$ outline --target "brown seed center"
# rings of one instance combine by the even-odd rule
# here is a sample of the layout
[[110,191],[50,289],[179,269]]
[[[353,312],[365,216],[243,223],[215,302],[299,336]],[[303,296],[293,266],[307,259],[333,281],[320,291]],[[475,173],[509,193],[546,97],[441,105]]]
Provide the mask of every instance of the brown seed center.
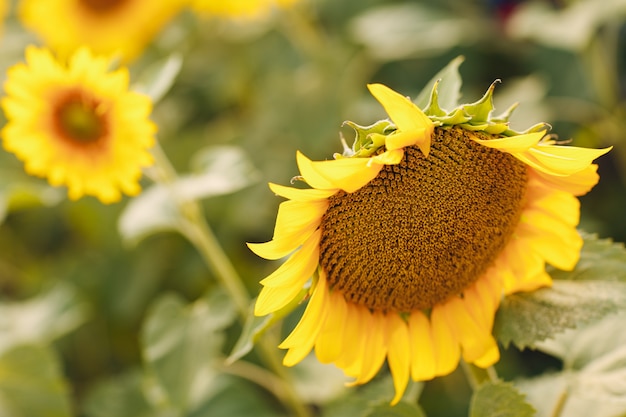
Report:
[[81,145],[94,144],[107,136],[108,132],[108,114],[101,102],[79,90],[72,90],[62,93],[57,99],[52,117],[52,122],[55,130],[59,136],[74,145]]
[[85,8],[91,12],[96,13],[106,13],[112,11],[116,9],[129,0],[78,0]]
[[385,166],[376,178],[354,193],[341,192],[331,197],[329,207],[321,222],[320,263],[332,288],[341,292],[349,302],[362,305],[372,310],[404,312],[428,309],[455,294],[459,294],[482,275],[502,251],[519,220],[523,205],[527,181],[526,166],[509,154],[479,144],[470,139],[471,134],[487,140],[494,137],[481,133],[471,132],[458,128],[435,128],[430,153],[427,158],[415,147],[405,148],[405,155],[400,164]]

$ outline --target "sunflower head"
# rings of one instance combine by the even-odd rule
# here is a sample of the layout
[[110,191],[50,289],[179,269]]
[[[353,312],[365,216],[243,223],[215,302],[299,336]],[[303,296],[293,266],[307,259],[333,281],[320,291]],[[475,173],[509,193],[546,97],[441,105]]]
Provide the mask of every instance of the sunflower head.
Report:
[[24,0],[20,2],[19,17],[25,26],[34,32],[48,45],[62,55],[69,56],[78,48],[85,45],[97,53],[106,54],[117,54],[122,60],[130,60],[138,56],[168,22],[173,19],[185,5],[188,0]]
[[428,103],[423,110],[406,97],[379,83],[367,86],[390,117],[367,126],[346,122],[356,132],[354,144],[332,160],[313,162],[298,152],[299,177],[311,188],[299,189],[271,184],[273,192],[288,199],[280,205],[272,241],[248,246],[260,256],[271,260],[289,256],[284,264],[261,282],[263,287],[256,304],[256,315],[264,315],[287,307],[310,280],[310,300],[298,325],[280,347],[288,350],[284,363],[289,366],[301,361],[314,347],[319,361],[336,364],[358,384],[368,382],[387,360],[397,393],[392,403],[399,401],[409,380],[426,380],[452,372],[461,360],[486,368],[500,359],[497,344],[491,333],[495,313],[503,295],[550,285],[551,279],[545,270],[546,263],[565,270],[575,267],[583,241],[576,231],[579,218],[578,196],[588,192],[598,180],[594,159],[609,151],[562,146],[546,135],[549,126],[542,122],[521,133],[509,128],[510,109],[501,116],[492,116],[494,83],[480,100],[444,111],[438,103],[438,83],[434,83]]
[[4,148],[24,161],[26,171],[30,174],[47,178],[52,185],[67,185],[70,198],[77,199],[84,195],[92,195],[107,203],[119,200],[122,193],[135,196],[140,190],[138,183],[143,168],[153,163],[148,150],[154,142],[155,125],[148,119],[151,109],[150,98],[128,91],[128,73],[126,69],[109,70],[110,60],[93,55],[86,49],[80,49],[66,62],[58,61],[48,50],[29,47],[26,51],[26,61],[9,69],[5,89],[7,95],[0,103],[9,121],[2,131]]

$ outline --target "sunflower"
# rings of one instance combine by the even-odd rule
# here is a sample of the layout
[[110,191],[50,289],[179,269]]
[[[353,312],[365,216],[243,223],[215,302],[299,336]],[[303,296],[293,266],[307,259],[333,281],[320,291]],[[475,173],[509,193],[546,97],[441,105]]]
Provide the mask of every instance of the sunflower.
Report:
[[66,64],[56,60],[49,50],[29,46],[26,50],[26,63],[17,64],[8,70],[8,77],[4,87],[7,94],[0,102],[9,123],[2,130],[3,144],[6,150],[13,153],[25,163],[25,170],[30,174],[47,178],[52,185],[67,185],[70,199],[77,199],[84,195],[93,195],[105,203],[119,201],[122,192],[133,196],[140,192],[138,181],[142,174],[142,168],[151,165],[152,159],[148,149],[154,142],[155,125],[148,119],[152,104],[148,97],[128,91],[129,74],[125,68],[109,71],[109,59],[94,56],[85,48],[79,49]]
[[69,55],[77,48],[83,45],[90,47],[95,53],[108,54],[118,54],[125,60],[129,60],[137,56],[158,33],[184,6],[186,0],[22,0],[19,10],[19,16],[25,26],[35,32],[52,48],[65,56]]
[[314,348],[320,362],[336,364],[359,385],[371,380],[387,360],[396,392],[392,404],[399,402],[410,378],[419,382],[452,373],[461,359],[484,369],[499,361],[499,350],[492,333],[493,320],[502,295],[551,285],[551,279],[545,270],[546,263],[567,271],[575,267],[583,241],[575,229],[579,219],[579,203],[576,197],[588,192],[598,181],[597,168],[591,161],[609,151],[558,145],[546,132],[548,126],[542,123],[521,134],[508,127],[508,116],[491,118],[493,84],[480,101],[459,107],[449,113],[439,108],[436,84],[425,112],[400,94],[379,83],[367,87],[391,118],[365,127],[346,121],[357,133],[353,147],[332,160],[314,162],[297,152],[300,177],[311,188],[296,188],[269,184],[274,193],[289,200],[280,204],[272,241],[248,245],[260,257],[274,260],[289,256],[285,263],[263,280],[254,313],[261,316],[283,309],[308,285],[310,300],[297,326],[279,347],[288,349],[283,363],[289,367],[300,361]]
[[286,8],[291,6],[297,0],[192,0],[191,4],[193,9],[198,13],[220,17],[235,18],[256,18],[267,14],[276,8]]

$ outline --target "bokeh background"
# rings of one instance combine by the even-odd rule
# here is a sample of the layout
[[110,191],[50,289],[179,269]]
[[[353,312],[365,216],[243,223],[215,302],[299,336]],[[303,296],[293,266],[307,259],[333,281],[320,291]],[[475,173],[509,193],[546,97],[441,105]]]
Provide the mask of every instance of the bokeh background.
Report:
[[[325,159],[341,151],[340,132],[350,143],[352,132],[340,126],[345,119],[366,125],[386,116],[366,89],[367,82],[380,82],[414,98],[435,73],[459,55],[465,56],[461,66],[463,102],[476,101],[496,78],[502,80],[495,93],[496,112],[503,111],[516,101],[520,103],[511,121],[520,131],[540,121],[550,122],[559,138],[584,147],[616,147],[600,161],[601,183],[582,200],[581,229],[620,241],[626,241],[626,0],[419,0],[407,1],[361,0],[300,0],[294,6],[251,19],[230,19],[183,12],[164,28],[139,58],[128,64],[138,87],[161,62],[180,64],[180,72],[155,108],[152,119],[158,124],[161,147],[181,174],[196,171],[214,147],[236,153],[233,173],[228,159],[224,167],[225,177],[240,175],[245,164],[247,185],[237,191],[201,200],[209,223],[253,296],[259,291],[258,281],[277,266],[250,253],[244,243],[270,240],[279,199],[268,190],[267,182],[287,184],[296,173],[296,149],[313,159]],[[231,385],[240,395],[213,402],[212,408],[185,414],[166,414],[164,410],[127,414],[130,406],[112,411],[103,405],[107,399],[121,406],[131,401],[121,392],[145,366],[141,335],[154,301],[170,293],[191,304],[218,285],[195,248],[177,232],[165,231],[133,239],[126,238],[118,223],[132,201],[103,206],[94,197],[68,202],[64,190],[50,188],[45,181],[28,177],[14,156],[2,151],[0,165],[0,339],[34,341],[47,347],[40,360],[58,369],[53,385],[65,393],[72,415],[98,417],[187,415],[192,416],[284,415],[282,408],[262,389],[250,383]],[[420,402],[429,416],[466,416],[470,390],[462,375],[454,374],[426,386]],[[13,9],[5,19],[0,46],[0,70],[22,60],[24,45],[42,42],[22,27]],[[530,375],[560,366],[557,360],[536,352],[519,352],[509,347],[497,369],[504,376]],[[0,358],[0,394],[29,398],[51,387],[37,382],[43,367],[17,385]],[[337,375],[333,373],[308,380],[313,402],[333,402],[345,389],[328,392],[318,389]],[[227,328],[221,352],[227,355],[242,328],[235,324]],[[235,404],[243,397],[252,398],[257,415]]]

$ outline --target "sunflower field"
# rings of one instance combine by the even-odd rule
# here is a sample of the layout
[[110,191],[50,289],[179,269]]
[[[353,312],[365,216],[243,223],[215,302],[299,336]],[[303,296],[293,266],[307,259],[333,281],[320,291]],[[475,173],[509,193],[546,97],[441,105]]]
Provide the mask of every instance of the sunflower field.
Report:
[[0,67],[3,85],[0,115],[0,417],[626,417],[626,247],[626,158],[626,0],[0,0]]

